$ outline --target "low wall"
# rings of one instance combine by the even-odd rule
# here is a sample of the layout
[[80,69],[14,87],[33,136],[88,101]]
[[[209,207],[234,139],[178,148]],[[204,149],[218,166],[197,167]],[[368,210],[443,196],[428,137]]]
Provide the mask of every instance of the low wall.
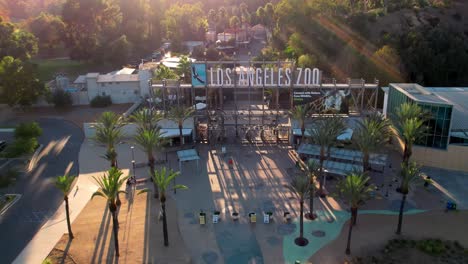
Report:
[[[135,135],[137,131],[137,127],[136,124],[132,123],[127,123],[129,124],[124,125],[123,129],[124,137],[127,138],[131,138]],[[84,133],[86,138],[90,138],[94,137],[96,131],[95,127],[96,123],[83,123],[83,127]],[[166,119],[164,119],[160,121],[159,120],[158,125],[162,128],[168,129],[173,128],[177,128],[178,130],[178,125],[176,122]],[[188,129],[192,129],[193,131],[193,136],[195,136],[194,126],[194,122],[193,118],[188,118],[190,119],[185,120],[183,124],[183,128]]]
[[[417,146],[413,145],[412,152],[411,160],[414,161],[420,165],[440,168],[444,169],[468,172],[468,146],[448,145],[447,150],[441,149],[432,148]],[[394,134],[392,140],[398,151],[403,155],[404,145],[402,140],[396,135],[396,131],[393,130]]]
[[411,160],[415,161],[419,164],[434,167],[446,169],[450,170],[454,170],[468,172],[468,146],[449,145],[447,150],[442,150],[438,149],[415,146],[413,146],[413,152]]

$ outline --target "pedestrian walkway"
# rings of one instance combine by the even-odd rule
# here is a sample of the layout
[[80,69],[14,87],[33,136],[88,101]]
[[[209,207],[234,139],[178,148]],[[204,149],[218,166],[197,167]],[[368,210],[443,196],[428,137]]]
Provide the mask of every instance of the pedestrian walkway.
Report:
[[[98,188],[92,176],[99,177],[109,168],[109,163],[104,159],[101,156],[104,151],[102,146],[96,146],[91,140],[85,140],[80,148],[79,159],[79,170],[80,174],[69,196],[70,216],[72,224],[77,217],[89,201],[92,195]],[[54,216],[46,222],[29,243],[18,256],[13,263],[41,263],[55,246],[65,232],[67,234],[66,216],[63,203],[58,209]],[[117,150],[119,155],[118,160],[119,166],[123,171],[126,176],[130,171],[132,157],[131,156],[130,146],[125,144],[120,144]],[[136,148],[135,155],[136,160],[140,161],[144,161],[144,154]]]
[[[56,212],[54,217],[47,221],[15,260],[13,264],[34,263],[41,263],[45,259],[56,244],[67,230],[66,216],[63,204]],[[73,222],[88,202],[91,196],[98,188],[90,179],[90,175],[80,175],[75,186],[79,186],[77,190],[76,187],[69,196],[70,210],[70,220]]]

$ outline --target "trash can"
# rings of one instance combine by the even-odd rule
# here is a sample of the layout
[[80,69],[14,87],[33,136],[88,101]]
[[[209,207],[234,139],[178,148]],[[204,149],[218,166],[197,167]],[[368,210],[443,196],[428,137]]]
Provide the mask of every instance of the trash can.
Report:
[[249,218],[251,223],[256,223],[256,213],[252,212],[250,213],[249,214]]
[[205,225],[206,223],[206,213],[202,212],[200,212],[199,215],[199,221],[200,225]]

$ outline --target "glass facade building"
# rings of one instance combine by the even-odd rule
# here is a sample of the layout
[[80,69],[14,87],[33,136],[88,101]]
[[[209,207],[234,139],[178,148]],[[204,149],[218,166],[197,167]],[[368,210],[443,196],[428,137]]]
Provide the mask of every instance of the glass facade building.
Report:
[[429,118],[426,122],[427,129],[425,135],[414,144],[422,146],[441,149],[446,149],[449,143],[452,115],[453,109],[453,105],[441,103],[434,100],[429,100],[425,101],[424,98],[427,94],[423,94],[417,89],[403,89],[390,84],[388,94],[388,102],[387,115],[393,122],[397,121],[397,111],[400,106],[405,103],[414,103],[418,105],[429,114]]

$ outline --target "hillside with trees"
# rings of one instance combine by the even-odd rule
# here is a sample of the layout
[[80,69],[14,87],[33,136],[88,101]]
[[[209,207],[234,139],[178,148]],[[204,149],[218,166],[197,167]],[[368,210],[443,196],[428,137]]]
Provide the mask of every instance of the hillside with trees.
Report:
[[[212,30],[219,32],[243,28],[245,24],[253,25],[263,24],[271,33],[266,45],[256,60],[295,60],[301,65],[318,67],[323,70],[325,77],[339,79],[364,77],[368,82],[377,78],[383,86],[389,82],[415,82],[431,86],[468,85],[468,70],[465,62],[468,57],[468,2],[459,0],[282,0],[269,2],[265,0],[245,1],[189,0],[179,1],[157,0],[48,0],[40,1],[26,0],[12,1],[0,0],[0,13],[4,21],[11,21],[24,32],[30,31],[38,40],[38,52],[41,57],[68,56],[73,60],[112,65],[118,67],[147,56],[159,48],[163,41],[172,41],[172,50],[184,52],[181,42],[191,40],[205,40],[205,31]],[[221,58],[212,47],[205,50],[193,50],[199,58],[206,52],[207,57],[215,59]],[[232,57],[222,54],[224,60]]]

